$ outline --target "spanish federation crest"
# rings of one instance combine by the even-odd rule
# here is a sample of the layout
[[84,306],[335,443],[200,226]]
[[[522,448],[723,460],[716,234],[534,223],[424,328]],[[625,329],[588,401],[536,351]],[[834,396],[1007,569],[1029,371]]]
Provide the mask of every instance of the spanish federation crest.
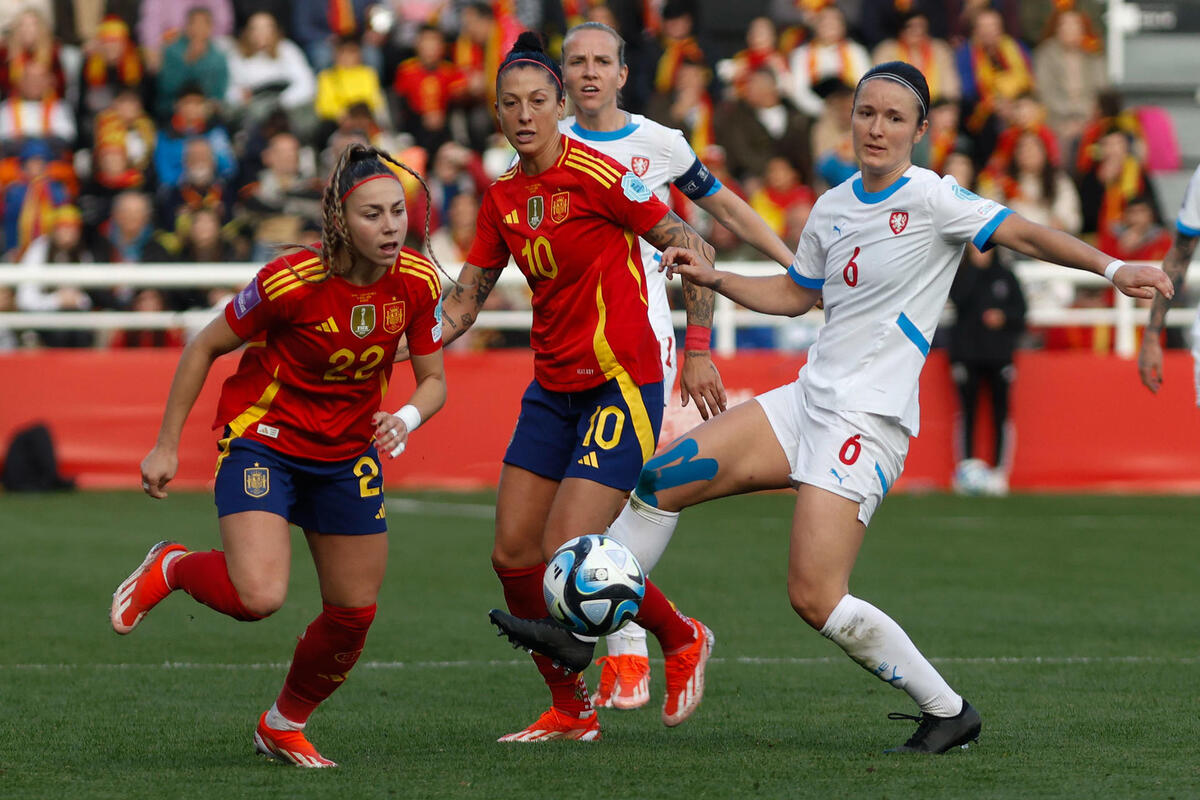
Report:
[[256,466],[244,469],[244,490],[247,495],[253,498],[259,498],[263,497],[269,493],[269,469],[261,466]]
[[551,218],[554,223],[558,224],[563,222],[567,217],[569,213],[569,205],[570,193],[566,191],[555,193],[551,199]]
[[376,322],[376,310],[374,304],[361,304],[353,307],[351,314],[351,321],[350,330],[359,338],[364,338],[370,334],[375,328]]
[[633,156],[630,163],[631,169],[639,178],[643,178],[647,173],[650,163],[649,158],[642,156]]
[[383,308],[384,312],[384,331],[390,334],[397,334],[403,329],[405,318],[405,306],[404,301],[398,301],[385,304]]
[[544,199],[542,195],[534,195],[527,200],[527,222],[531,229],[538,229],[544,218]]
[[899,235],[905,228],[909,218],[908,212],[904,211],[893,211],[890,216],[889,225],[893,233]]

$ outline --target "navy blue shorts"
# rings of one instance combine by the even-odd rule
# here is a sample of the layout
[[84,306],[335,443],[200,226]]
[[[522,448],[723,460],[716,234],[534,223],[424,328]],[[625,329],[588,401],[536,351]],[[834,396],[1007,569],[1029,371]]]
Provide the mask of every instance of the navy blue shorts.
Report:
[[220,459],[215,484],[215,499],[219,517],[245,511],[264,511],[278,515],[305,530],[325,534],[372,534],[386,532],[384,497],[378,454],[373,444],[358,457],[332,462],[303,459],[282,453],[254,440],[235,438],[228,442],[228,452]]
[[597,387],[579,392],[556,392],[545,389],[535,381],[530,384],[522,399],[520,415],[503,462],[556,481],[569,477],[587,479],[627,492],[634,487],[643,465],[654,453],[663,415],[663,383],[658,382],[638,387],[626,373]]

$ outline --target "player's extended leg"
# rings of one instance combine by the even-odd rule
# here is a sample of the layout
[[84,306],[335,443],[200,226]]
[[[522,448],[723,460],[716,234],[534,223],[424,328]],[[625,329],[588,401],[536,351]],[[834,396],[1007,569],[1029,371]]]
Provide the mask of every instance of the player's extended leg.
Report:
[[300,767],[334,767],[336,763],[320,755],[303,734],[306,723],[317,706],[342,685],[360,656],[376,611],[376,600],[384,576],[388,546],[387,533],[356,535],[329,535],[306,531],[321,588],[323,611],[309,625],[300,638],[282,689],[272,707],[261,715],[255,735],[256,749],[264,754]]
[[280,607],[285,599],[290,566],[290,543],[287,520],[275,514],[261,511],[245,511],[220,517],[223,550],[189,551],[182,545],[171,542],[161,542],[152,548],[141,565],[117,588],[111,611],[112,626],[119,633],[128,634],[149,611],[175,589],[181,589],[203,604],[240,621],[254,621],[268,616]]
[[[506,463],[502,468],[497,501],[495,536],[492,563],[502,585],[507,608],[512,616],[524,618],[541,618],[547,615],[541,581],[545,570],[542,536],[560,483]],[[569,674],[554,666],[553,659],[534,653],[533,660],[551,692],[552,706],[527,728],[501,737],[501,742],[530,742],[561,738],[590,741],[600,737],[600,729],[582,675]],[[589,659],[592,645],[579,642]]]
[[791,534],[788,579],[789,598],[794,609],[807,623],[840,646],[854,661],[881,680],[908,693],[922,710],[917,731],[898,751],[942,752],[977,738],[981,727],[978,713],[948,685],[895,621],[874,606],[849,594],[848,581],[866,530],[859,518],[860,503],[814,486],[803,483],[799,488]]

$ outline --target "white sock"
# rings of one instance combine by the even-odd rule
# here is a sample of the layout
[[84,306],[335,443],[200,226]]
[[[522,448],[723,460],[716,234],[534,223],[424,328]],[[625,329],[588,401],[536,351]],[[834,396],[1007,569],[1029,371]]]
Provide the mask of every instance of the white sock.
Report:
[[631,621],[617,632],[606,637],[607,651],[610,656],[633,655],[648,658],[647,638],[645,629]]
[[634,494],[616,519],[607,530],[607,535],[620,542],[633,552],[644,572],[648,574],[654,569],[664,552],[678,523],[679,512],[662,511],[645,503]]
[[958,715],[963,706],[962,697],[954,692],[938,672],[919,651],[898,624],[878,608],[847,593],[841,600],[830,615],[820,633],[840,646],[853,660],[885,682],[908,693],[923,711],[938,716],[946,717]]
[[173,590],[174,588],[167,579],[169,566],[173,561],[189,552],[185,550],[177,550],[168,554],[163,560],[161,564],[162,574],[167,586]]
[[300,731],[305,728],[305,724],[292,721],[283,716],[279,711],[276,704],[273,703],[266,716],[265,722],[268,727],[274,730],[287,731]]

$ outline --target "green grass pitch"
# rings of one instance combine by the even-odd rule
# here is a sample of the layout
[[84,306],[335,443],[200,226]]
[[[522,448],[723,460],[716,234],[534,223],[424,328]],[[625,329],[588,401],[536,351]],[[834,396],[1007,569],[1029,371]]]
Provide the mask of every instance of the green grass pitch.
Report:
[[174,538],[199,549],[218,546],[211,497],[179,492],[159,504],[128,492],[0,497],[0,798],[556,798],[1060,798],[1200,798],[1200,651],[1200,498],[1018,496],[1003,500],[901,495],[885,502],[869,532],[851,590],[890,612],[984,717],[979,744],[938,758],[885,756],[881,750],[906,739],[914,726],[886,720],[887,711],[913,711],[907,697],[866,674],[790,612],[784,586],[790,494],[730,499],[688,511],[655,579],[683,609],[707,622],[718,636],[704,703],[689,722],[671,731],[660,725],[661,660],[653,661],[652,704],[636,712],[602,711],[602,742],[499,745],[494,738],[529,723],[548,702],[529,660],[497,639],[485,616],[502,598],[489,564],[492,495],[393,495],[389,573],[365,655],[349,681],[314,717],[308,731],[322,752],[342,763],[340,770],[300,771],[253,755],[253,723],[278,691],[295,639],[320,608],[311,560],[297,535],[290,597],[284,609],[264,623],[234,623],[180,594],[167,599],[129,638],[112,634],[106,616],[111,592],[157,539]]

